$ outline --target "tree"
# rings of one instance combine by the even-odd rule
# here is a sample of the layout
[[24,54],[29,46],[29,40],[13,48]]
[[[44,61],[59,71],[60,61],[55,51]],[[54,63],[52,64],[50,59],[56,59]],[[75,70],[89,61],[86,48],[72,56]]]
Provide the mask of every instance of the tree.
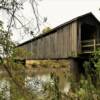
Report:
[[89,59],[89,61],[85,61],[83,64],[84,70],[84,75],[82,74],[80,75],[81,77],[79,82],[77,83],[78,82],[73,82],[72,80],[72,87],[67,96],[68,98],[68,100],[99,100],[100,98],[99,94],[100,96],[100,50],[98,50],[92,54]]
[[[0,21],[0,70],[3,74],[0,73],[0,76],[4,76],[2,77],[0,77],[0,80],[4,79],[7,80],[3,82],[7,82],[6,81],[10,83],[10,88],[9,90],[11,94],[10,93],[10,98],[13,100],[18,100],[22,98],[25,100],[30,100],[28,99],[32,100],[33,96],[29,90],[29,88],[28,90],[25,86],[25,66],[20,62],[18,63],[14,61],[17,59],[14,59],[18,57],[17,53],[18,55],[18,52],[21,56],[19,57],[23,57],[23,53],[26,53],[24,55],[27,53],[23,51],[23,52],[22,54],[22,50],[16,49],[15,47],[15,43],[11,40],[11,36],[12,34],[7,31],[5,31],[3,27],[3,23],[4,22]],[[1,90],[0,92],[0,98],[8,100],[7,99],[7,94],[4,93],[8,91],[7,89],[8,89],[6,85],[5,88],[2,90],[6,90],[2,92]],[[1,89],[1,86],[0,88]]]
[[9,32],[4,30],[3,26],[3,22],[1,20],[0,22],[0,45],[1,51],[0,49],[1,53],[0,51],[0,56],[4,58],[5,56],[9,57],[11,54],[13,46],[14,48],[14,44],[11,40],[11,36],[13,34]]
[[[25,87],[25,66],[21,63],[19,62],[18,64],[15,60],[15,58],[19,58],[26,54],[27,51],[23,52],[25,53],[23,54],[22,50],[18,49],[15,50],[15,48],[16,44],[12,41],[11,37],[13,33],[12,32],[12,28],[18,28],[17,25],[21,27],[19,28],[24,30],[26,31],[24,32],[32,33],[32,36],[34,32],[37,28],[38,33],[40,29],[40,16],[38,12],[38,1],[41,1],[39,0],[1,0],[0,3],[0,10],[6,13],[10,20],[7,24],[7,31],[5,30],[3,26],[3,22],[1,20],[0,23],[0,68],[1,66],[3,70],[2,71],[6,72],[7,76],[4,75],[5,79],[6,77],[9,82],[10,82],[11,86],[11,91],[10,89],[11,97],[9,97],[13,100],[17,100],[21,99],[26,100],[33,100],[34,98],[34,94],[31,94],[30,90]],[[36,26],[31,30],[30,29],[27,25],[28,24],[24,24],[22,18],[25,20],[21,13],[19,11],[23,10],[24,8],[24,6],[23,6],[25,2],[29,2],[31,7],[32,7],[34,16],[33,18],[36,22]],[[4,95],[2,94],[0,94],[0,98],[4,99]],[[30,22],[29,20],[28,25]],[[20,55],[20,56],[18,55],[19,53]]]
[[42,32],[45,33],[49,32],[51,29],[50,27],[47,27],[43,29]]
[[[34,31],[36,33],[40,31],[40,27],[41,23],[42,21],[42,23],[46,21],[45,19],[47,18],[42,18],[39,13],[38,8],[38,3],[42,0],[1,0],[0,3],[0,10],[6,13],[7,17],[7,18],[9,21],[7,24],[7,28],[9,33],[11,30],[11,29],[16,28],[18,31],[18,29],[22,30],[23,34],[26,33],[32,33],[33,36],[34,34],[33,35]],[[33,13],[33,18],[31,19],[26,19],[26,18],[22,13],[24,9],[24,3],[27,3],[25,2],[29,3],[32,9]],[[32,26],[32,28],[29,27]],[[36,24],[33,24],[34,23]]]

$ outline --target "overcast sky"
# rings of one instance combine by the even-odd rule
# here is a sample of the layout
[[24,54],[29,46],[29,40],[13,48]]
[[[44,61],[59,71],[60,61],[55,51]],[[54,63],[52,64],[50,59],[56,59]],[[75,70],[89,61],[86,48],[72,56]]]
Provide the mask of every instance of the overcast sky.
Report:
[[[71,19],[84,14],[89,12],[93,12],[93,13],[100,21],[100,13],[99,9],[100,5],[100,0],[42,0],[39,4],[39,11],[41,16],[46,16],[48,19],[47,23],[44,25],[43,25],[44,27],[48,26],[52,28],[61,24],[62,23],[67,21]],[[31,12],[31,9],[27,3],[24,6],[27,8],[24,11],[24,13],[26,16],[31,18],[32,16],[30,12]],[[23,39],[19,38],[19,36],[15,36],[14,38],[15,40],[23,42],[24,41],[28,40],[31,37],[26,36],[23,41],[21,40]]]
[[100,13],[99,9],[100,5],[100,0],[44,0],[40,3],[40,7],[39,11],[41,12],[41,15],[47,16],[48,20],[48,22],[51,26],[55,26],[60,24],[73,18],[78,16],[92,11],[99,19]]

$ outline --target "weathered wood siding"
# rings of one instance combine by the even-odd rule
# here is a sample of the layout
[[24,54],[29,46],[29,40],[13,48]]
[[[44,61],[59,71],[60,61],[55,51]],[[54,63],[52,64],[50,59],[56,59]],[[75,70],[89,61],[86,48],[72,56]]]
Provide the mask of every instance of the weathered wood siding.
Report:
[[73,21],[75,22],[71,22],[71,23],[64,26],[58,29],[54,32],[42,37],[32,41],[28,43],[21,46],[20,47],[24,48],[28,51],[32,52],[32,56],[31,57],[27,57],[27,59],[58,59],[62,58],[75,57],[77,56],[77,21]]

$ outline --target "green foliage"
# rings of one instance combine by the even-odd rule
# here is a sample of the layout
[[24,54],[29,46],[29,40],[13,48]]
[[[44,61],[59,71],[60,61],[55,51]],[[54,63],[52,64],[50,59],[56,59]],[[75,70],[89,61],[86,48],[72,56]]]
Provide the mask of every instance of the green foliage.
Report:
[[41,99],[36,99],[39,100],[61,100],[61,96],[60,98],[61,94],[60,96],[59,82],[59,78],[55,73],[51,73],[50,75],[52,82],[53,83],[48,82],[43,84],[43,92],[44,96],[42,97],[41,95]]
[[[20,60],[20,63],[15,62],[15,59],[19,58],[18,59],[22,58],[21,59],[28,54],[25,50],[19,49],[19,48],[15,50],[15,43],[11,40],[11,36],[12,34],[4,30],[1,20],[0,23],[0,69],[2,65],[2,69],[0,71],[2,71],[3,72],[4,70],[4,73],[0,73],[0,76],[4,76],[3,78],[5,77],[10,83],[11,88],[10,86],[11,91],[10,89],[11,100],[22,100],[20,99],[27,100],[32,100],[32,96],[30,91],[29,90],[25,88],[25,65],[22,64]],[[3,96],[5,96],[1,93],[3,92],[0,92],[0,100],[3,100]]]
[[13,59],[17,59],[21,60],[25,58],[27,55],[28,57],[32,55],[31,52],[29,52],[25,49],[18,47],[14,49],[12,55]]
[[[74,100],[75,97],[76,99],[77,100],[79,99],[80,100],[99,100],[99,93],[100,93],[98,88],[97,90],[93,84],[92,85],[91,79],[86,79],[83,77],[85,76],[81,77],[80,83],[76,85],[79,85],[72,88],[74,88],[74,91],[70,91],[70,94],[69,92],[68,97],[72,99],[73,100]],[[72,94],[73,94],[73,95],[72,96]],[[70,99],[69,98],[69,100],[70,100]]]
[[54,88],[53,86],[54,90],[53,90],[55,94],[54,93],[54,98],[51,100],[60,100],[60,96],[59,83],[59,77],[56,77],[58,76],[54,73],[51,73],[51,78],[54,82]]
[[42,30],[43,33],[47,33],[47,32],[51,31],[51,28],[49,27],[47,27]]
[[100,100],[100,50],[99,50],[94,53],[92,55],[89,60],[90,61],[85,61],[83,65],[84,67],[84,69],[85,73],[84,71],[85,76],[83,75],[82,74],[79,82],[80,83],[74,82],[72,80],[72,87],[67,96],[68,98],[68,100]]
[[3,25],[3,24],[0,20],[0,53],[1,55],[0,56],[5,57],[6,56],[10,56],[12,52],[13,47],[14,49],[15,44],[11,41],[11,37],[12,33],[10,33],[4,30]]
[[58,60],[43,60],[45,61],[41,60],[40,63],[41,68],[42,67],[49,68],[47,67],[54,68],[64,68],[69,64],[64,60],[60,60],[62,61]]

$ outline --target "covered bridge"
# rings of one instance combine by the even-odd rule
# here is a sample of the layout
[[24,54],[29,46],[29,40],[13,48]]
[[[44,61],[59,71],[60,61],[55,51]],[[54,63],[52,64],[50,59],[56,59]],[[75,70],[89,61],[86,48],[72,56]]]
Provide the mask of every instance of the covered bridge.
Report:
[[76,58],[80,56],[80,54],[87,54],[91,53],[97,49],[100,45],[99,43],[100,41],[100,24],[98,20],[96,18],[92,13],[88,13],[88,14],[83,15],[73,19],[67,22],[52,29],[49,32],[45,33],[42,34],[34,38],[19,45],[17,46],[23,48],[32,53],[32,56],[26,57],[24,58],[27,59],[61,59],[70,58],[68,57]]

